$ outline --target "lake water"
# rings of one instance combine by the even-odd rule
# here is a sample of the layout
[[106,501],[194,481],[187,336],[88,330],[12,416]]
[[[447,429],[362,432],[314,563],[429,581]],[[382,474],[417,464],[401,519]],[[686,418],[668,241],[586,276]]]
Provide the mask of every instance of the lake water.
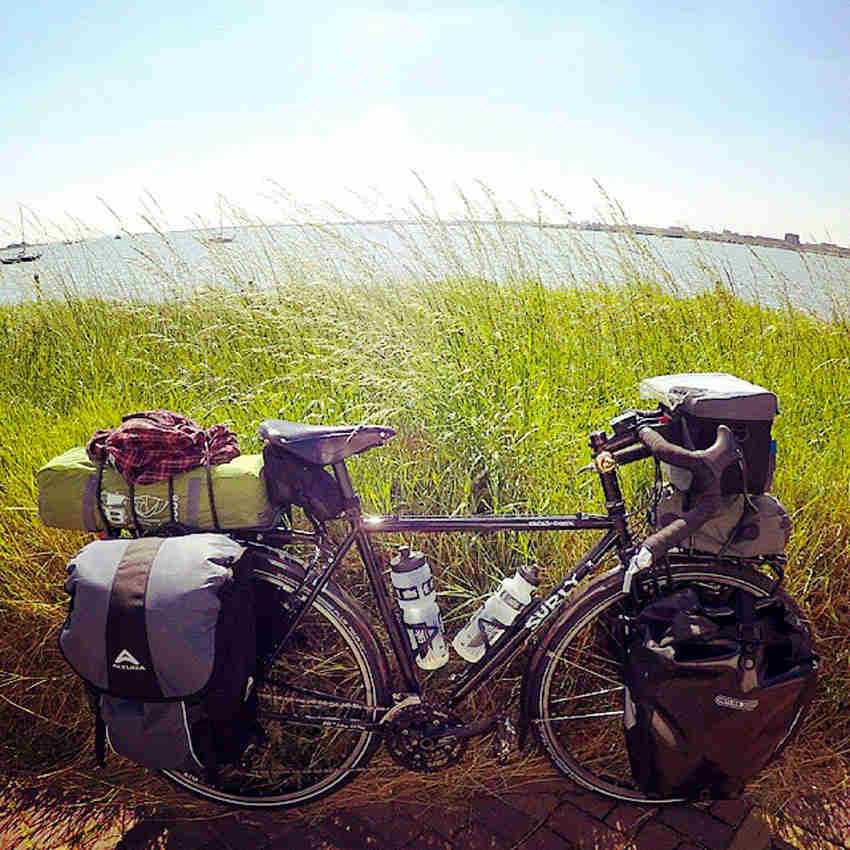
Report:
[[835,312],[850,315],[850,259],[767,248],[664,237],[639,237],[524,224],[437,223],[398,223],[378,224],[288,225],[224,229],[236,238],[230,243],[206,244],[200,231],[137,234],[42,246],[42,258],[32,263],[0,266],[0,302],[17,302],[38,297],[61,297],[66,291],[120,298],[158,299],[185,295],[202,286],[272,288],[295,280],[374,281],[422,281],[455,276],[477,276],[492,280],[539,278],[549,286],[580,285],[600,281],[615,283],[635,271],[671,290],[688,293],[711,287],[719,280],[744,298],[775,306],[788,304],[826,316]]

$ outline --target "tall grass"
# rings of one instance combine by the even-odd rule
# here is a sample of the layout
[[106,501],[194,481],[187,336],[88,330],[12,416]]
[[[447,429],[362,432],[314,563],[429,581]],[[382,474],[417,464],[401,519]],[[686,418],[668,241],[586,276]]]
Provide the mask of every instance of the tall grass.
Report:
[[[669,372],[726,371],[775,390],[782,410],[775,424],[779,460],[774,490],[794,518],[787,585],[813,619],[823,660],[821,689],[801,742],[761,791],[775,802],[805,781],[822,789],[847,786],[850,608],[850,487],[848,483],[850,328],[840,312],[824,319],[791,308],[773,309],[737,297],[733,280],[697,295],[677,292],[668,272],[641,243],[624,241],[611,257],[584,257],[599,274],[543,286],[538,255],[529,253],[517,228],[469,226],[465,253],[451,250],[456,273],[445,278],[430,274],[426,255],[405,282],[379,274],[373,248],[341,243],[346,268],[320,274],[268,249],[262,259],[275,273],[260,286],[225,258],[227,284],[165,300],[93,298],[66,286],[64,297],[0,307],[0,648],[0,722],[5,730],[0,763],[8,777],[85,776],[90,719],[79,687],[58,656],[54,635],[64,615],[63,566],[87,536],[43,527],[37,516],[34,474],[48,459],[133,411],[167,407],[206,423],[225,422],[237,433],[244,452],[257,451],[256,425],[273,416],[314,423],[372,422],[394,426],[400,433],[388,446],[352,460],[351,474],[368,510],[410,512],[569,512],[602,508],[594,479],[576,473],[588,461],[587,434],[637,400],[640,379]],[[431,554],[450,630],[495,580],[530,557],[540,562],[546,583],[554,583],[588,541],[580,535],[497,536],[489,538],[443,536],[415,542]],[[105,799],[134,799],[117,767],[96,779]],[[448,245],[445,223],[422,213],[433,257]],[[650,471],[637,465],[624,471],[626,494],[639,501]],[[500,278],[481,274],[486,263],[505,272]]]

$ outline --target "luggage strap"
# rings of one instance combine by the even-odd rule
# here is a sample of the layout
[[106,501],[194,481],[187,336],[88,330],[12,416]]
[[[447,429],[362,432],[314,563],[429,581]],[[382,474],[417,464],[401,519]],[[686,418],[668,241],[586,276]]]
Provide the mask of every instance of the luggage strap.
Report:
[[100,704],[100,694],[93,686],[86,682],[86,686],[90,707],[94,716],[95,728],[95,738],[94,742],[95,750],[95,759],[98,767],[104,767],[105,761],[106,727],[102,716]]
[[762,626],[756,623],[755,610],[755,600],[752,595],[744,591],[738,591],[736,602],[737,636],[741,646],[739,665],[746,670],[752,670],[755,666],[755,660],[758,649],[764,638],[764,630]]
[[[104,526],[104,530],[108,536],[113,537],[118,536],[115,529],[109,521],[103,508],[102,499],[102,492],[103,474],[105,461],[102,457],[98,462],[97,468],[96,491],[96,502],[97,508]],[[142,534],[142,530],[135,507],[135,488],[133,483],[128,481],[128,495],[129,511],[132,518],[133,525],[133,529],[138,535]]]
[[209,460],[206,460],[204,465],[205,467],[208,498],[215,531],[221,531],[221,527],[219,521],[214,499],[212,476]]
[[109,522],[102,504],[102,483],[105,460],[102,457],[98,462],[97,468],[96,489],[96,506],[102,522],[104,526],[104,531],[110,536],[116,536],[114,528]]
[[132,518],[133,528],[137,535],[142,535],[142,530],[136,510],[135,487],[134,483],[128,480],[128,497],[130,513]]
[[215,530],[220,532],[221,528],[214,499],[209,446],[209,438],[206,432],[204,434],[204,447],[203,464],[205,469],[208,497],[209,504]]

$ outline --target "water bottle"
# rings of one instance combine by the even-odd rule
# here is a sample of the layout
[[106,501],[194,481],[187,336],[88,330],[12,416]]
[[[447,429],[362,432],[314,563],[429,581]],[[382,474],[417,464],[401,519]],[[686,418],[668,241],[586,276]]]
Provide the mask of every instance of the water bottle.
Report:
[[443,666],[449,660],[449,651],[446,643],[441,615],[437,604],[431,568],[422,552],[411,552],[408,546],[403,546],[396,557],[390,561],[391,579],[397,599],[403,613],[403,620],[411,646],[415,653],[416,664],[423,669],[432,670]]
[[470,662],[475,662],[482,657],[488,645],[495,643],[523,609],[531,603],[533,595],[540,582],[536,565],[522,566],[513,576],[504,578],[500,584],[483,605],[479,608],[460,632],[455,636],[452,645],[461,657]]

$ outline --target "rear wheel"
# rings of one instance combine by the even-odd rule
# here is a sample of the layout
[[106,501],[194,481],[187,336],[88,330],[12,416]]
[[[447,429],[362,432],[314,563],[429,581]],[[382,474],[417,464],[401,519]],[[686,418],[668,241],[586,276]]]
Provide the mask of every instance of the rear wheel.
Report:
[[[624,692],[621,670],[623,644],[621,616],[626,613],[629,599],[622,592],[622,570],[595,581],[573,602],[561,621],[545,637],[530,663],[526,704],[537,736],[556,768],[584,787],[617,799],[630,802],[673,803],[679,799],[650,798],[633,783],[622,725]],[[768,596],[773,586],[771,578],[753,569],[732,564],[707,567],[683,564],[671,567],[669,574],[675,587],[685,583],[696,588],[703,602],[716,607],[740,588],[758,598]]]
[[[308,803],[332,792],[359,775],[381,740],[371,726],[378,718],[378,709],[388,704],[387,664],[366,623],[353,602],[337,589],[326,588],[305,616],[283,654],[270,665],[258,687],[258,720],[265,736],[243,766],[221,766],[219,780],[213,785],[205,776],[165,770],[166,777],[194,794],[227,805],[257,808],[278,808]],[[297,562],[286,560],[255,570],[258,644],[261,658],[272,651],[285,625],[284,601],[297,588],[303,573]]]

